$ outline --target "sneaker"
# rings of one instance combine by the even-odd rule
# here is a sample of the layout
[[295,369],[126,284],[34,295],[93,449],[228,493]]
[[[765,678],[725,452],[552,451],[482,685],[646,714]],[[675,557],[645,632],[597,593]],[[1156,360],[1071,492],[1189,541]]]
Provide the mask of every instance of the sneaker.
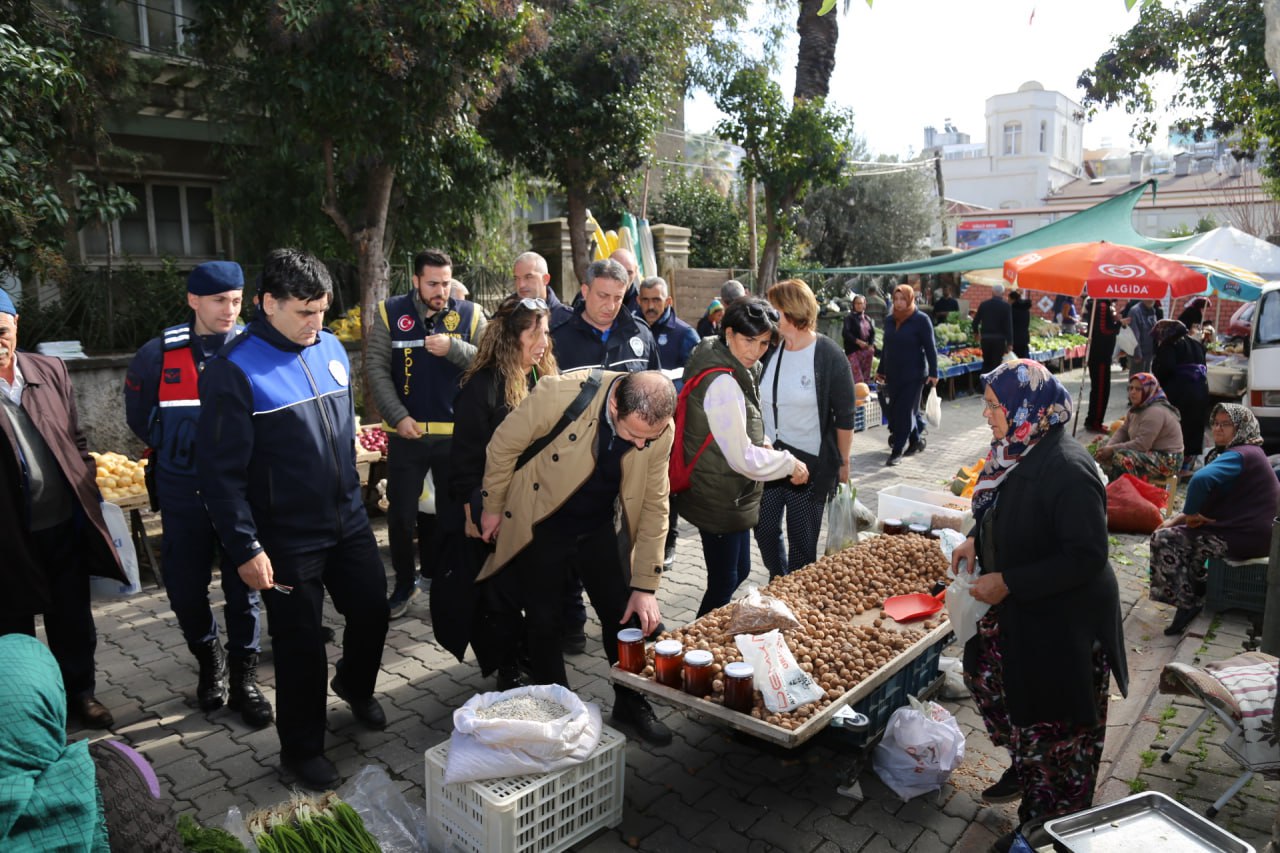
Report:
[[406,614],[412,600],[420,593],[415,583],[403,588],[398,582],[388,602],[390,611],[389,617],[394,620]]
[[563,654],[570,655],[579,655],[585,653],[586,637],[584,631],[579,629],[575,632],[571,631],[564,634],[561,639],[561,649]]
[[355,717],[368,728],[374,730],[384,730],[387,724],[385,713],[376,698],[372,695],[362,700],[353,699],[348,693],[339,675],[335,675],[330,685],[337,696],[345,701],[350,705]]
[[903,457],[903,453],[891,453],[885,464],[888,467],[892,467],[900,465]]
[[1014,767],[1009,767],[998,781],[983,791],[982,798],[986,803],[1003,803],[1016,801],[1022,799],[1022,790]]
[[664,558],[663,562],[664,568],[668,570],[672,568],[674,562],[675,552],[675,545],[671,544],[664,549]]
[[924,451],[927,446],[927,441],[922,435],[915,440],[910,442],[903,455],[908,456]]
[[643,740],[655,746],[663,746],[672,742],[671,730],[657,718],[650,704],[643,696],[630,690],[615,690],[615,701],[611,720],[616,724],[630,728]]

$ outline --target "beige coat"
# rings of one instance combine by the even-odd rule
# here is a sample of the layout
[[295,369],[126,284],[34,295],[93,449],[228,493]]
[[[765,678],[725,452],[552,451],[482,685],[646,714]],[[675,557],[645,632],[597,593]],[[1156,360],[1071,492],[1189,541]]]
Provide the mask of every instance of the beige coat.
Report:
[[[534,525],[552,515],[588,480],[594,470],[597,430],[608,427],[603,418],[603,407],[614,381],[624,373],[604,372],[601,388],[582,414],[521,470],[513,470],[519,455],[537,439],[548,434],[578,393],[588,373],[577,370],[566,375],[545,377],[521,405],[507,416],[490,440],[482,489],[484,511],[503,515],[495,549],[477,578],[481,581],[499,572],[532,541]],[[648,448],[631,450],[622,456],[620,496],[622,515],[632,543],[630,587],[655,592],[660,583],[668,521],[668,462],[674,433],[670,426]]]
[[1168,404],[1158,402],[1136,410],[1131,409],[1122,425],[1112,436],[1106,446],[1116,450],[1125,449],[1144,452],[1157,451],[1180,454],[1183,450],[1183,439],[1179,413]]

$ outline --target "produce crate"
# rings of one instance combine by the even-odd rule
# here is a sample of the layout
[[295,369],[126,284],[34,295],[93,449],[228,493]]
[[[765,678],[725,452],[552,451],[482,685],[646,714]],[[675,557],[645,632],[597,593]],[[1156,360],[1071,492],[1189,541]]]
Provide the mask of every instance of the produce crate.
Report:
[[932,695],[940,683],[939,663],[942,651],[954,638],[954,634],[948,633],[933,644],[865,699],[852,704],[851,708],[866,715],[871,723],[863,730],[832,729],[841,739],[853,741],[858,745],[864,745],[878,739],[886,727],[890,717],[895,710],[908,704],[908,695],[922,699]]
[[1207,587],[1205,606],[1212,612],[1236,609],[1257,613],[1263,612],[1267,595],[1267,577],[1269,561],[1266,557],[1254,560],[1239,562],[1215,559],[1208,562]]
[[946,516],[959,522],[961,532],[966,531],[972,524],[971,502],[969,498],[958,497],[948,492],[935,491],[899,484],[882,490],[878,493],[877,510],[877,519],[895,518],[907,523],[922,523],[932,526],[933,516]]
[[619,825],[622,821],[625,766],[625,736],[605,725],[598,747],[584,762],[556,772],[446,785],[443,780],[449,749],[448,740],[426,751],[426,794],[429,840],[432,850],[478,853],[527,853],[564,850],[599,830]]
[[873,394],[865,400],[863,404],[855,406],[855,431],[861,431],[882,426],[882,415],[878,400]]

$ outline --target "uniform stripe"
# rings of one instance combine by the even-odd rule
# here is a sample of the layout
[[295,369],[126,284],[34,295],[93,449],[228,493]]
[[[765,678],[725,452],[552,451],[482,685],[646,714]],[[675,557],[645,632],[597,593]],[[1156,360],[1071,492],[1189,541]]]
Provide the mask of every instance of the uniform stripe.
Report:
[[348,393],[348,389],[343,388],[338,390],[327,392],[319,395],[298,400],[275,408],[253,412],[253,416],[267,415],[272,413],[286,410],[295,406],[312,402],[326,397]]

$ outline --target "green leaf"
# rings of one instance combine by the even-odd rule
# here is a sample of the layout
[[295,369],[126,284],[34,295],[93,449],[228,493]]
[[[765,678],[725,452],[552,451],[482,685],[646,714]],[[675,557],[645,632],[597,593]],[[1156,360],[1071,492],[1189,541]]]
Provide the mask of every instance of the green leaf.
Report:
[[[837,5],[837,0],[824,0],[823,4],[817,13],[818,16],[823,16],[830,12]],[[870,0],[868,0],[869,6],[870,4]]]
[[1135,5],[1140,1],[1138,0],[1125,0],[1126,9],[1131,11]]
[[1134,564],[1134,561],[1128,557],[1122,554],[1118,554],[1113,557],[1115,563],[1126,566]]

